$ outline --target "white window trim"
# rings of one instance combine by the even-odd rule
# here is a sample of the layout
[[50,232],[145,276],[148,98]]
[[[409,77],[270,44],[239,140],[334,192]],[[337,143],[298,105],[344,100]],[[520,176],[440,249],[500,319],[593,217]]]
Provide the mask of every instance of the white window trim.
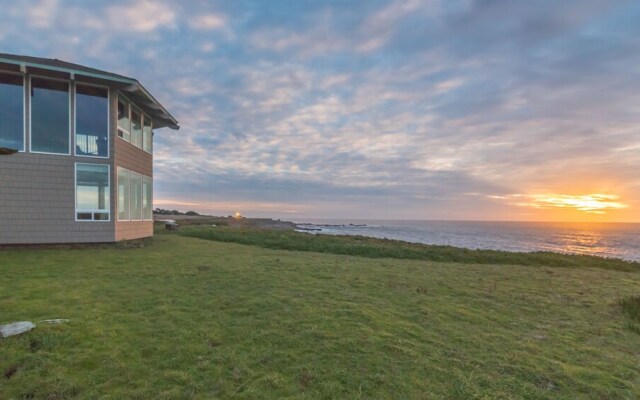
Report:
[[[133,219],[131,211],[130,214],[130,221],[134,222],[138,222],[143,221],[143,207],[142,196],[140,199],[140,219]],[[143,193],[143,179],[142,181],[143,174],[134,171],[130,171],[130,177],[135,174],[140,176],[140,191],[142,195]],[[132,188],[133,187],[132,183],[132,179],[130,178],[130,196],[133,193]],[[130,200],[130,210],[132,210],[133,209]],[[130,199],[131,201],[131,196]]]
[[[131,217],[131,203],[130,199],[131,187],[131,181],[130,177],[131,171],[125,168],[118,166],[116,170],[116,206],[117,212],[116,217],[118,222],[127,222],[131,221],[130,217]],[[129,196],[127,204],[129,219],[120,219],[119,213],[120,215],[119,200],[119,187],[120,189],[119,180],[119,170],[123,170],[128,174],[129,186]]]
[[[147,176],[143,174],[142,176],[143,188],[143,197],[142,216],[142,220],[145,221],[153,221],[153,179],[151,176]],[[145,218],[144,205],[144,201],[146,194],[144,190],[144,183],[146,177],[150,181],[151,187],[151,205],[150,203],[151,211],[151,218]]]
[[[75,162],[74,165],[74,198],[75,220],[77,222],[111,222],[111,169],[109,164],[86,163],[80,162]],[[96,165],[107,166],[109,189],[109,208],[106,210],[100,210],[78,209],[77,206],[77,167],[79,164],[84,165]],[[78,219],[78,213],[107,213],[109,216],[109,218],[105,220],[97,220],[93,219],[89,220],[85,219]]]
[[26,152],[26,133],[27,129],[26,117],[27,97],[28,92],[26,74],[10,71],[0,71],[1,74],[9,75],[22,76],[23,80],[23,91],[22,95],[23,99],[23,116],[22,120],[23,130],[23,139],[22,148],[17,151],[22,153]]
[[[153,190],[153,177],[136,172],[120,166],[116,166],[116,218],[118,222],[146,222],[153,221],[153,191],[151,199],[152,217],[149,219],[145,218],[144,211],[144,198],[145,194],[144,189],[144,179],[147,178],[150,180],[152,189]],[[120,213],[119,204],[119,170],[125,171],[129,177],[129,198],[127,204],[129,211],[129,219],[120,219],[119,215]],[[141,219],[133,219],[131,211],[132,210],[131,203],[132,185],[132,181],[131,177],[133,173],[141,176],[141,189],[142,193],[141,204]]]
[[[131,127],[130,140],[131,138],[130,144],[139,149],[143,150],[144,146],[144,113],[141,108],[134,104],[135,103],[130,103],[130,115]],[[140,116],[140,130],[141,146],[139,146],[133,143],[133,123],[132,119],[133,109],[134,107],[138,112]]]
[[[152,118],[148,117],[148,115],[143,112],[142,115],[143,115],[142,128],[142,150],[149,154],[153,154],[153,122]],[[150,143],[151,147],[149,151],[148,151],[144,148],[145,146],[145,135],[144,130],[145,126],[144,123],[147,118],[149,119],[151,123],[150,127],[151,127],[150,133],[151,137]]]
[[77,152],[76,140],[77,132],[77,91],[78,81],[74,86],[74,103],[73,116],[74,120],[73,129],[75,132],[73,134],[74,146],[74,156],[78,157],[87,158],[107,159],[110,158],[110,146],[111,120],[110,116],[111,108],[111,95],[110,90],[108,86],[99,85],[80,82],[79,84],[82,86],[90,86],[94,87],[103,88],[107,90],[107,156],[78,155]]
[[[72,131],[72,100],[71,95],[74,90],[72,90],[72,81],[66,79],[54,78],[38,75],[29,75],[29,90],[27,93],[29,104],[29,152],[36,154],[43,154],[63,156],[68,156],[72,155],[71,149],[72,143]],[[37,78],[47,80],[67,82],[68,84],[69,116],[68,115],[69,131],[69,147],[67,153],[58,153],[35,151],[32,150],[32,103],[31,98],[32,78]]]
[[[128,130],[120,127],[117,112],[116,113],[116,134],[115,136],[128,143],[132,142],[131,141],[131,129]],[[128,103],[128,117],[130,128],[131,126],[131,107],[133,103],[129,100],[130,99],[119,92],[117,94],[116,111],[118,105],[117,103],[121,97],[123,99]],[[119,137],[118,130],[121,130],[127,133],[129,137],[129,140],[127,140],[123,137]]]

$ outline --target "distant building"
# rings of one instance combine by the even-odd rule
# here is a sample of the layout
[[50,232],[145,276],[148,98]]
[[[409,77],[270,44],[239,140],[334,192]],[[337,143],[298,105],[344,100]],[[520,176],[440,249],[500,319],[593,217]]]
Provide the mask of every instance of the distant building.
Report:
[[176,119],[135,79],[58,60],[6,54],[0,53],[0,244],[109,242],[153,236],[153,179],[152,162],[153,130],[165,127],[179,129]]

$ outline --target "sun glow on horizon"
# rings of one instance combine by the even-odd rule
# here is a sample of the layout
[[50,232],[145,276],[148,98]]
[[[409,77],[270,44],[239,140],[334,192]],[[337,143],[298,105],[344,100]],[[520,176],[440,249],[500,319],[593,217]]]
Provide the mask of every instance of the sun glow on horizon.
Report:
[[617,201],[622,197],[618,195],[602,194],[574,195],[560,195],[555,194],[551,195],[532,195],[533,200],[529,205],[536,208],[567,208],[592,214],[606,214],[608,211],[629,208],[627,204]]

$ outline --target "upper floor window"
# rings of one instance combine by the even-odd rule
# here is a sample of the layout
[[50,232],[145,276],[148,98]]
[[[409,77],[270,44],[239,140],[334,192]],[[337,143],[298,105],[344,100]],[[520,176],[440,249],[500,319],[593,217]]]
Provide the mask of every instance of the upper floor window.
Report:
[[142,134],[142,113],[135,107],[131,107],[131,144],[132,144],[139,148],[142,148],[143,139]]
[[31,81],[30,108],[31,113],[30,126],[31,140],[30,145],[31,151],[36,152],[59,154],[70,154],[70,106],[69,83],[65,81],[53,80],[33,77]]
[[137,107],[123,96],[119,94],[118,99],[118,136],[137,147],[149,153],[152,153],[152,139],[153,135],[152,126],[152,119],[145,114]]
[[121,96],[118,96],[118,136],[129,142],[130,140],[131,123],[130,118],[130,103],[126,99]]
[[149,153],[152,153],[153,134],[152,127],[152,122],[150,118],[145,115],[143,121],[143,150]]
[[3,147],[24,152],[24,79],[22,75],[0,74],[0,147]]
[[108,157],[109,117],[109,100],[108,89],[102,87],[98,87],[78,84],[76,87],[76,122],[75,126],[76,134],[76,155],[83,156],[87,156]]

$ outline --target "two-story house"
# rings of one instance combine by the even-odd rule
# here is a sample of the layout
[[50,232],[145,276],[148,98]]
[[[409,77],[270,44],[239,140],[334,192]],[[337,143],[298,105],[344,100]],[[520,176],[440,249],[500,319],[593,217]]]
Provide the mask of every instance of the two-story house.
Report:
[[0,244],[107,242],[148,237],[153,235],[153,130],[166,127],[178,129],[178,121],[135,79],[58,60],[6,54],[0,53]]

